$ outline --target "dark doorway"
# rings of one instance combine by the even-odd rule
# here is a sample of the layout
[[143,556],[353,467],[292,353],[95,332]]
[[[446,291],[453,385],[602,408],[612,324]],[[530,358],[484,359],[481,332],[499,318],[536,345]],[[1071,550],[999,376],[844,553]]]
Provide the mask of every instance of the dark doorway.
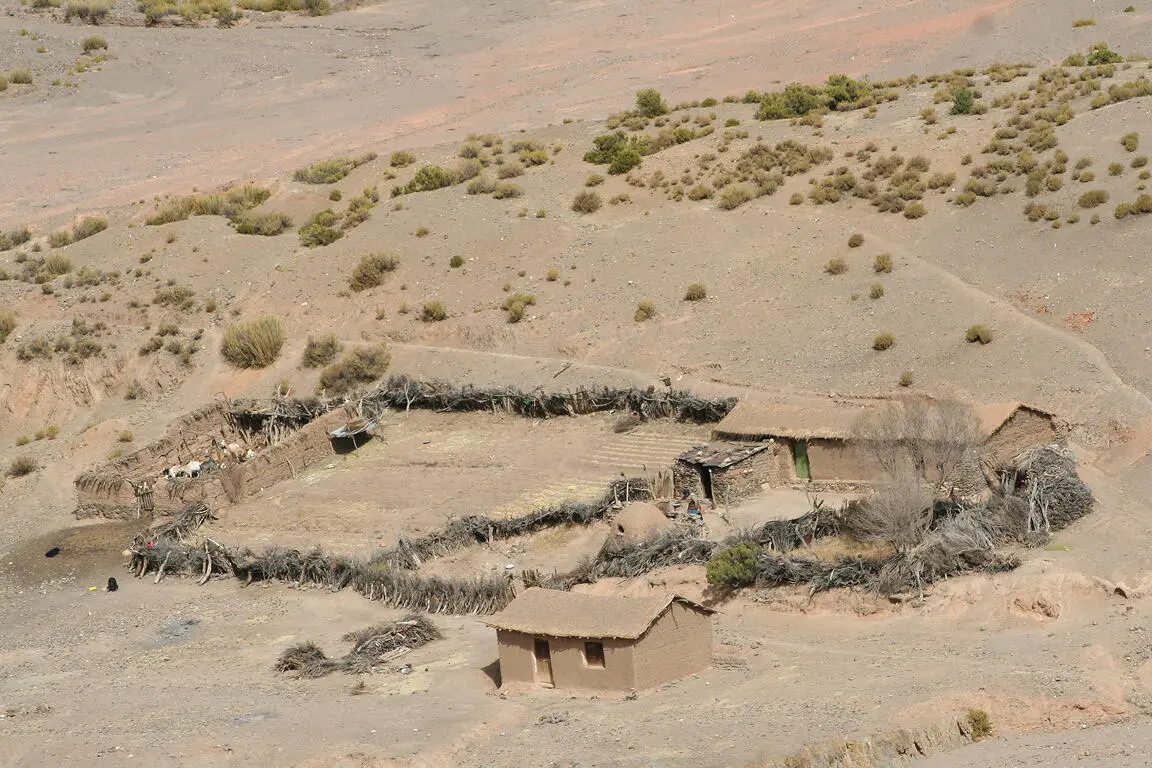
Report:
[[811,474],[806,440],[795,440],[793,444],[793,450],[796,474],[799,479],[810,480]]
[[708,500],[712,500],[713,496],[713,487],[710,469],[706,467],[696,467],[700,478],[704,497]]

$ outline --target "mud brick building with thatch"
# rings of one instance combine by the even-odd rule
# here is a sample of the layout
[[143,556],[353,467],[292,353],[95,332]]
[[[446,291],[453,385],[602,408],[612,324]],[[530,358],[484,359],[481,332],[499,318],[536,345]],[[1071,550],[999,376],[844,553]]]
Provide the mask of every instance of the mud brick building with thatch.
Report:
[[533,587],[521,594],[501,612],[484,620],[487,625],[496,629],[502,684],[525,683],[548,687],[626,691],[653,687],[708,667],[711,662],[712,640],[711,609],[675,595],[639,598],[597,596]]
[[[840,398],[811,396],[772,400],[742,400],[713,430],[715,440],[773,443],[779,471],[771,475],[771,484],[802,482],[828,486],[868,484],[884,477],[875,447],[855,440],[856,427],[862,417],[894,401],[882,398]],[[981,458],[986,463],[1003,464],[1027,449],[1062,441],[1066,432],[1054,415],[1039,408],[1018,402],[983,404],[974,408],[982,443]]]
[[765,485],[783,485],[791,480],[790,454],[786,448],[772,439],[764,442],[748,444],[732,443],[712,443],[695,447],[677,457],[673,470],[673,479],[676,492],[688,490],[699,498],[708,499],[718,504],[725,504],[760,492]]

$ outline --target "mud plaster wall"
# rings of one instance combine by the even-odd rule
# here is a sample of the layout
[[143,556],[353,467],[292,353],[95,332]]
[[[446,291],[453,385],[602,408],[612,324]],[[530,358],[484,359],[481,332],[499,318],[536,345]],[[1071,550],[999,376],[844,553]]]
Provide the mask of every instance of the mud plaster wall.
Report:
[[553,680],[555,688],[576,688],[602,690],[627,690],[636,687],[634,664],[635,641],[613,639],[587,638],[603,643],[605,662],[603,668],[586,666],[584,659],[584,638],[561,638],[498,630],[497,636],[502,684],[510,682],[537,683],[534,641],[538,637],[549,642]]
[[1056,442],[1060,439],[1059,435],[1051,417],[1023,408],[1017,410],[985,444],[987,454],[994,462],[1001,463],[1006,462],[1027,449]]
[[878,461],[866,449],[844,440],[816,438],[808,440],[807,450],[812,481],[829,480],[862,481],[874,480],[884,475]]
[[706,668],[710,665],[712,652],[712,621],[708,614],[679,603],[672,603],[639,640],[635,648],[635,689],[649,688]]

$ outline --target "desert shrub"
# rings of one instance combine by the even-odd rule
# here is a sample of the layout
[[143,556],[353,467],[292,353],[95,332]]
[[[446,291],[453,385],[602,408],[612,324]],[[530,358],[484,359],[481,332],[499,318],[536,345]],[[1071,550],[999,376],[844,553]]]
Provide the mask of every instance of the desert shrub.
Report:
[[11,477],[22,477],[37,471],[39,465],[34,458],[25,455],[17,457],[11,461],[7,470],[7,474]]
[[557,267],[548,268],[545,279],[550,282],[556,282],[560,276],[560,271]]
[[9,309],[0,310],[0,344],[4,343],[10,334],[14,331],[18,324],[15,312]]
[[659,92],[654,89],[649,88],[640,90],[636,94],[636,107],[638,112],[645,117],[652,118],[665,114],[669,111],[668,106]]
[[756,196],[753,190],[748,184],[728,184],[721,190],[717,207],[723,210],[732,210],[737,208],[751,200]]
[[104,37],[100,35],[91,35],[83,39],[81,43],[82,51],[89,52],[108,48],[108,43]]
[[[1133,158],[1129,166],[1136,169],[1144,168],[1148,163],[1148,157],[1143,155]],[[1140,178],[1143,179],[1149,178],[1145,175],[1141,174]]]
[[291,218],[286,214],[274,212],[269,212],[258,214],[244,214],[235,220],[235,230],[240,234],[250,235],[271,236],[280,235],[293,225]]
[[827,262],[824,269],[825,272],[831,275],[840,275],[846,273],[849,268],[847,262],[842,258],[838,257],[834,257]]
[[30,69],[12,70],[8,76],[8,82],[15,84],[33,84],[32,75]]
[[493,199],[513,199],[523,196],[523,190],[519,185],[508,182],[498,182],[492,192]]
[[332,189],[329,194],[328,198],[330,201],[337,202],[341,201],[343,197],[341,190],[337,189]]
[[877,351],[885,351],[895,346],[896,342],[894,335],[889,332],[881,332],[874,337],[872,348]]
[[1078,200],[1078,204],[1081,208],[1090,209],[1107,202],[1109,199],[1109,193],[1104,190],[1094,190],[1082,194]]
[[634,320],[638,322],[643,322],[653,318],[656,314],[656,305],[650,300],[643,300],[638,302],[636,310],[634,314]]
[[378,156],[374,153],[367,153],[357,157],[340,157],[316,162],[304,168],[298,169],[294,172],[293,177],[295,181],[311,184],[328,184],[335,183],[343,179],[356,168],[373,160]]
[[993,339],[993,330],[986,325],[978,324],[969,327],[964,335],[967,342],[972,343],[978,342],[982,344],[990,343]]
[[1123,56],[1109,49],[1106,43],[1100,42],[1090,46],[1089,54],[1087,60],[1087,64],[1091,66],[1099,66],[1123,62]]
[[45,260],[42,267],[42,273],[52,278],[72,272],[72,263],[70,258],[62,254],[50,254]]
[[641,154],[636,149],[624,149],[615,153],[608,165],[608,173],[614,175],[618,175],[627,173],[641,164],[642,160]]
[[861,246],[864,242],[864,236],[859,233],[855,233],[850,236],[848,243],[848,248],[856,248]]
[[342,346],[334,334],[329,333],[316,338],[309,336],[306,346],[302,354],[301,365],[305,368],[317,368],[331,363],[340,351]]
[[962,114],[968,114],[973,111],[974,101],[974,92],[969,88],[964,87],[956,90],[953,94],[953,104],[950,112],[955,115]]
[[507,323],[518,323],[523,319],[527,307],[536,304],[536,299],[535,295],[516,292],[507,297],[501,305],[501,309],[508,313],[507,318]]
[[6,232],[0,231],[0,252],[9,250],[26,242],[31,239],[31,232],[27,226],[23,226]]
[[459,176],[451,171],[436,165],[425,165],[420,168],[409,183],[394,189],[393,194],[410,194],[435,190],[453,185],[460,180]]
[[128,430],[124,430],[119,432],[117,438],[119,442],[125,442],[125,443],[134,441],[134,433]]
[[1080,28],[1094,26],[1097,24],[1094,18],[1079,18],[1081,19],[1074,20],[1072,24],[1072,28]]
[[1071,67],[1082,67],[1086,65],[1086,57],[1081,53],[1074,53],[1065,58],[1061,65]]
[[921,110],[920,116],[927,125],[935,124],[938,118],[935,108],[929,107]]
[[336,395],[347,393],[359,385],[372,382],[380,378],[386,373],[391,361],[390,351],[385,343],[375,345],[358,347],[346,354],[340,361],[329,366],[322,371],[318,383],[318,389]]
[[873,266],[874,272],[879,273],[890,273],[893,269],[893,260],[891,255],[886,253],[876,255]]
[[1109,165],[1108,170],[1109,175],[1114,177],[1122,175],[1124,168],[1123,164],[1115,162]]
[[589,214],[598,210],[602,205],[602,201],[598,193],[591,191],[581,191],[575,197],[571,207],[573,211],[583,214]]
[[244,184],[224,190],[171,198],[144,222],[148,225],[158,225],[185,220],[193,215],[221,215],[232,218],[265,202],[271,195],[271,189],[252,184]]
[[363,291],[381,285],[384,281],[388,274],[396,270],[399,264],[399,259],[395,254],[386,252],[375,252],[363,255],[349,278],[349,287],[354,291]]
[[798,193],[794,193],[790,196],[789,203],[791,205],[801,205],[804,201],[804,197],[803,193],[796,192]]
[[903,214],[908,219],[917,219],[922,217],[927,214],[927,209],[922,203],[914,201],[908,204],[905,208]]
[[430,300],[423,303],[421,314],[421,319],[425,322],[437,322],[445,320],[448,316],[447,307],[439,300]]
[[488,194],[494,191],[497,187],[497,183],[485,174],[480,174],[469,182],[466,188],[466,192],[470,195]]
[[390,159],[390,165],[397,168],[409,166],[416,162],[416,157],[412,152],[401,150],[392,153]]
[[711,188],[704,184],[697,184],[688,190],[687,195],[690,200],[695,201],[712,198],[713,192]]
[[1139,132],[1128,132],[1121,139],[1122,146],[1129,152],[1134,152],[1138,148],[1140,136]]
[[592,187],[597,186],[603,183],[605,179],[602,175],[593,173],[587,176],[584,183],[586,187]]
[[0,92],[6,91],[9,85],[9,82],[6,75],[0,72]]
[[450,268],[458,268],[464,265],[464,258],[458,254],[454,254],[450,259],[449,264]]
[[65,229],[54,231],[49,236],[49,245],[53,248],[63,247],[96,234],[107,228],[108,224],[106,219],[95,217],[85,217],[74,224],[70,231]]
[[693,283],[688,286],[685,292],[684,300],[693,302],[700,301],[706,298],[707,294],[706,287],[703,283]]
[[112,6],[111,0],[69,0],[65,6],[65,20],[69,20],[74,17],[80,18],[82,21],[93,24],[99,24],[108,14]]
[[519,161],[511,161],[500,166],[497,172],[498,179],[506,179],[518,177],[524,174],[524,167]]
[[883,285],[879,283],[874,283],[870,288],[869,297],[874,300],[881,298],[885,295],[885,290]]
[[257,319],[236,324],[226,329],[222,341],[220,351],[223,358],[237,368],[264,368],[273,363],[278,357],[286,337],[281,322],[275,318],[266,316]]
[[759,548],[752,542],[745,541],[718,551],[708,562],[706,568],[706,576],[708,584],[725,589],[734,589],[752,585],[757,578]]
[[1134,5],[1127,5],[1123,10],[1124,13],[1131,13],[1135,11],[1136,9]]
[[980,741],[992,735],[993,731],[991,719],[985,710],[977,708],[973,708],[968,710],[966,718],[973,741]]
[[900,374],[898,382],[900,387],[910,387],[914,382],[914,377],[912,371],[905,371]]

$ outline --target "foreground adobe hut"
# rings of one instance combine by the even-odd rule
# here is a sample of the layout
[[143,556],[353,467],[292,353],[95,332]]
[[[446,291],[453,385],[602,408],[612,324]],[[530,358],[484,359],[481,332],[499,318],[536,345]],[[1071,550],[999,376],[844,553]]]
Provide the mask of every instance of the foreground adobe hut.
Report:
[[546,687],[615,690],[643,689],[667,682],[710,666],[712,640],[711,609],[675,595],[643,598],[605,597],[532,587],[520,595],[502,611],[486,620],[487,625],[496,629],[502,682],[531,683]]
[[[874,445],[861,444],[855,437],[861,418],[899,401],[879,398],[867,399],[794,397],[780,400],[742,400],[713,430],[715,440],[774,443],[780,472],[770,476],[769,484],[785,484],[798,481],[822,484],[868,484],[885,476]],[[1065,433],[1052,413],[1019,402],[978,405],[973,411],[979,424],[980,458],[986,464],[1003,465],[1027,449],[1062,441]]]

